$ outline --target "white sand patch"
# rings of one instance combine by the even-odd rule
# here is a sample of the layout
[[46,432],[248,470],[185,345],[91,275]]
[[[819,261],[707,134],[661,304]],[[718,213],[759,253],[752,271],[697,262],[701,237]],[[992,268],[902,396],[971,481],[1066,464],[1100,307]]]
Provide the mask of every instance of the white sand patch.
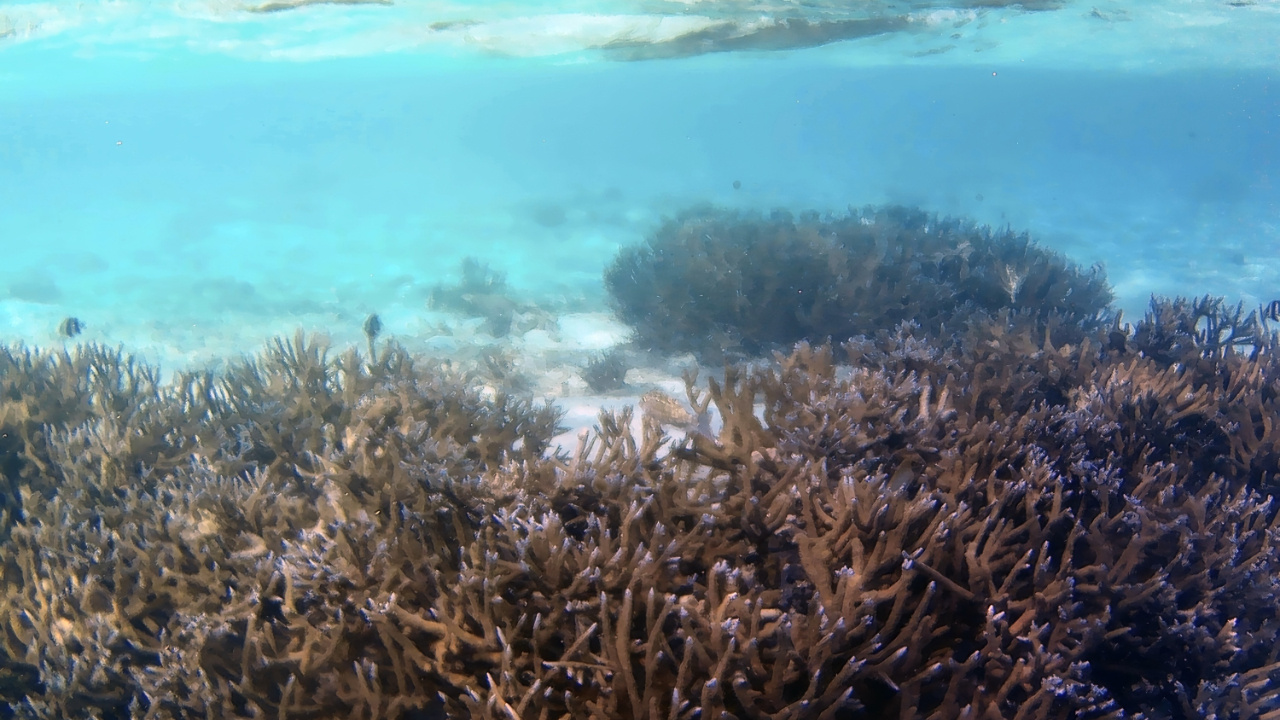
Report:
[[630,329],[608,313],[569,313],[558,318],[558,325],[566,346],[572,350],[601,351],[626,342],[630,339]]

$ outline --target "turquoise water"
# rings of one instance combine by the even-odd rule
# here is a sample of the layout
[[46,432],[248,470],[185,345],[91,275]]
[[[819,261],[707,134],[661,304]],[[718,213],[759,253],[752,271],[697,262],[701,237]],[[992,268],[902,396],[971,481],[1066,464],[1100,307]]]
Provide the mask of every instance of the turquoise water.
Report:
[[[438,326],[456,322],[426,307],[431,286],[457,280],[462,258],[474,257],[505,274],[515,293],[556,313],[586,315],[598,332],[591,341],[553,333],[555,347],[593,350],[617,341],[624,331],[609,325],[599,275],[618,247],[639,241],[665,215],[700,201],[746,208],[835,209],[895,201],[1023,230],[1082,264],[1104,262],[1122,308],[1139,313],[1151,294],[1218,294],[1254,304],[1276,297],[1280,232],[1278,53],[1271,42],[1280,26],[1275,4],[1171,3],[1158,8],[1062,3],[1049,10],[948,8],[937,3],[845,9],[820,4],[770,13],[736,4],[476,4],[318,5],[263,13],[250,3],[10,3],[0,13],[0,201],[0,330],[8,340],[55,343],[57,322],[70,314],[85,320],[87,339],[124,344],[171,370],[254,349],[267,337],[303,326],[355,342],[363,316],[379,311],[389,331],[411,346],[430,349]],[[815,26],[874,17],[900,20],[890,31],[830,44],[820,32],[752,35],[764,18],[801,17]],[[716,41],[674,43],[682,32],[717,27]]]
[[[1023,232],[1085,267],[1102,264],[1130,320],[1156,295],[1219,295],[1280,317],[1280,1],[1057,2],[602,0],[503,2],[244,0],[0,2],[0,341],[9,349],[0,387],[0,718],[321,717],[547,717],[560,705],[596,719],[621,706],[628,717],[764,716],[767,702],[788,717],[1101,717],[1280,717],[1280,650],[1275,649],[1277,525],[1273,501],[1278,456],[1273,343],[1225,311],[1175,305],[1137,331],[1045,314],[971,324],[962,343],[910,332],[847,348],[852,366],[807,348],[756,373],[697,365],[777,345],[715,324],[649,323],[690,352],[669,358],[637,342],[610,309],[602,274],[621,249],[644,242],[665,219],[694,206],[826,212],[897,203]],[[760,326],[877,316],[823,296],[881,286],[888,307],[923,307],[931,276],[921,266],[968,276],[973,246],[928,221],[919,235],[953,242],[878,285],[856,285],[859,252],[884,260],[883,235],[828,246],[804,268],[836,278],[815,287],[772,267],[757,287],[782,310]],[[1101,307],[1094,275],[1056,296],[1027,291],[1023,246],[984,271],[999,304]],[[221,367],[279,337],[258,362],[153,392],[150,376],[103,345],[174,371]],[[705,299],[692,272],[664,285],[685,308]],[[364,354],[325,364],[316,332]],[[747,256],[736,247],[703,256],[706,277]],[[833,224],[806,223],[784,247],[799,249]],[[413,353],[418,373],[392,345],[375,345],[375,327]],[[942,313],[940,337],[978,314]],[[662,265],[637,284],[648,294],[672,272]],[[86,344],[66,355],[21,352]]]

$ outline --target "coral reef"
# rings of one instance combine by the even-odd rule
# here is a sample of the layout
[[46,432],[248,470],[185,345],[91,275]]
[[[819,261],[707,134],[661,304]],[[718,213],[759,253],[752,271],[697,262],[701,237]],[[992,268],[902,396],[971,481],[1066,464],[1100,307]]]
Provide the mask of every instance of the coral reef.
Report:
[[468,316],[484,318],[484,330],[494,338],[504,338],[510,334],[514,324],[518,323],[521,331],[554,323],[546,312],[533,305],[523,305],[513,298],[511,291],[507,284],[505,274],[493,270],[474,258],[467,257],[462,261],[460,282],[454,285],[437,285],[431,291],[428,304],[431,308],[457,312]]
[[[0,353],[5,394],[0,420],[5,472],[3,570],[9,580],[0,609],[5,638],[0,644],[0,695],[10,709],[39,717],[234,717],[264,706],[287,707],[300,697],[281,669],[305,667],[344,647],[330,662],[355,663],[361,640],[341,633],[345,612],[358,625],[360,594],[345,573],[391,582],[430,538],[408,539],[419,512],[440,527],[436,552],[444,558],[474,520],[476,476],[508,460],[539,457],[557,428],[559,412],[501,395],[487,399],[442,371],[417,367],[400,347],[388,345],[373,365],[349,351],[332,359],[324,341],[299,335],[291,342],[277,341],[257,358],[237,364],[223,376],[192,375],[161,387],[154,370],[94,345],[56,355],[18,349]],[[323,704],[351,689],[310,686],[306,703]],[[406,528],[407,551],[399,542],[386,548],[387,521]],[[300,584],[302,566],[316,583]]]
[[934,333],[962,325],[970,314],[1007,308],[1032,311],[1042,316],[1055,312],[1082,322],[1104,313],[1112,297],[1100,267],[1082,271],[1056,254],[1035,245],[1025,234],[996,231],[906,208],[867,209],[836,218],[776,212],[769,217],[703,208],[688,211],[662,225],[642,246],[622,249],[606,272],[605,283],[618,317],[635,329],[637,345],[665,353],[693,352],[706,362],[717,363],[725,357],[755,356],[803,340],[844,339],[913,321]]
[[535,378],[523,369],[521,359],[508,349],[502,348],[488,348],[481,352],[477,369],[470,373],[468,377],[482,381],[488,386],[512,395],[526,395],[532,392]]
[[582,378],[593,393],[606,393],[618,391],[626,387],[625,377],[629,366],[627,355],[622,349],[614,348],[589,359],[581,373]]
[[0,715],[39,718],[676,719],[1226,718],[1272,720],[1280,715],[1280,525],[1273,499],[1280,462],[1278,341],[1262,318],[1209,299],[1157,301],[1143,320],[1095,327],[1079,315],[1024,308],[971,313],[944,334],[904,322],[833,347],[798,345],[767,363],[728,367],[720,380],[685,376],[690,405],[700,414],[713,406],[722,425],[673,443],[653,418],[633,437],[630,410],[604,415],[572,456],[545,452],[559,416],[553,409],[481,394],[438,367],[420,367],[392,342],[373,364],[350,350],[331,359],[323,342],[298,335],[217,376],[195,374],[161,386],[153,370],[92,345],[54,355],[22,349],[0,353],[0,456],[5,474],[5,537],[0,548]]

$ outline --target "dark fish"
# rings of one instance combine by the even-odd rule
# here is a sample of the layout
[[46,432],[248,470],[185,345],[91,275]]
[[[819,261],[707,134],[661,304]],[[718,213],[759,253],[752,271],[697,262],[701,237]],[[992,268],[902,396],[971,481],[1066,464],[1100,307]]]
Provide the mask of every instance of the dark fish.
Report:
[[382,329],[382,323],[378,315],[375,313],[369,315],[364,322],[362,327],[364,333],[371,341],[379,335]]
[[373,313],[367,317],[362,326],[363,331],[367,339],[371,365],[377,363],[377,353],[375,340],[382,330],[382,322],[377,314]]
[[82,332],[85,326],[81,320],[75,317],[67,317],[58,325],[58,331],[63,337],[70,338],[77,336]]
[[1127,347],[1128,334],[1122,330],[1117,329],[1109,332],[1108,341],[1107,349],[1113,351],[1124,353]]

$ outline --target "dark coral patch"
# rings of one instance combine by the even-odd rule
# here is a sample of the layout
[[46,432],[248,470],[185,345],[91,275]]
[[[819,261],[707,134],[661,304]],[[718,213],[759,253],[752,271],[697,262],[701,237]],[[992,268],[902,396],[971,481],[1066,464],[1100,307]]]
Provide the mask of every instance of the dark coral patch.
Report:
[[976,315],[1006,309],[1046,316],[1052,312],[1074,323],[1092,323],[1105,313],[1113,296],[1099,267],[1083,271],[1059,255],[1034,244],[1027,235],[989,229],[907,208],[887,207],[829,217],[811,213],[796,216],[779,210],[768,217],[706,208],[690,210],[663,224],[643,245],[622,249],[606,272],[605,283],[618,316],[635,329],[639,345],[666,353],[693,352],[709,363],[725,357],[755,356],[802,341],[844,340],[912,321],[933,334],[956,330]]

